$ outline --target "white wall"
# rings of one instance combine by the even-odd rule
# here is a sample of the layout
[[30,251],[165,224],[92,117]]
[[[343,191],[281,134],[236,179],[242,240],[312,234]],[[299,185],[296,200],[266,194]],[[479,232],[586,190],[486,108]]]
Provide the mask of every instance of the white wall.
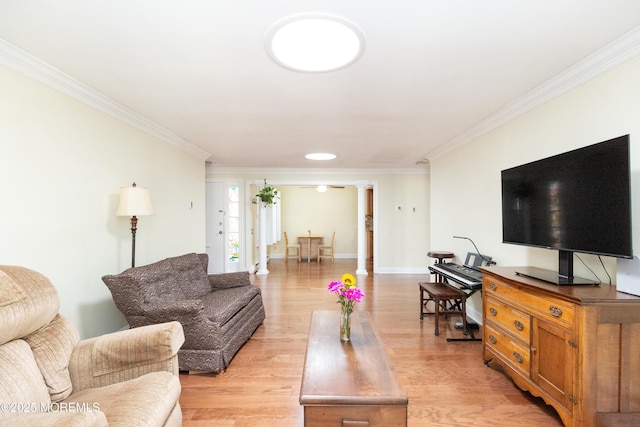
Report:
[[101,280],[102,275],[118,273],[131,265],[131,237],[129,219],[115,216],[119,189],[134,182],[149,189],[156,215],[138,219],[136,266],[183,253],[205,251],[204,211],[204,161],[55,91],[5,68],[0,67],[0,240],[0,265],[23,265],[48,276],[60,294],[61,310],[79,330],[83,338],[120,329],[126,322],[113,303],[110,292]]
[[[347,183],[352,186],[357,182],[368,182],[375,186],[377,191],[374,195],[374,217],[379,227],[373,232],[378,250],[374,261],[377,273],[422,274],[427,272],[428,259],[426,255],[430,249],[429,214],[429,172],[423,169],[382,171],[376,170],[349,171],[337,173],[331,170],[307,171],[248,171],[228,169],[217,169],[213,167],[207,170],[207,179],[239,179],[246,183],[261,183],[267,178],[268,184],[289,192],[287,186],[313,185],[320,184],[339,185]],[[306,208],[289,193],[287,211],[287,218],[295,218],[291,224],[283,215],[283,229],[291,233],[298,233],[298,229],[306,219],[300,220],[300,216],[305,216]],[[336,234],[337,253],[345,254],[354,253],[357,249],[357,242],[350,242],[357,231],[353,229],[353,235],[347,232]],[[336,227],[342,229],[357,223],[357,194],[353,186],[354,198],[349,208],[353,210],[353,215],[340,221]],[[256,192],[248,192],[246,207],[251,210],[250,199]],[[320,225],[324,221],[318,218],[313,218],[314,224],[318,223],[318,230],[325,227]],[[323,234],[328,236],[334,227],[328,226]],[[276,256],[280,255],[280,247],[275,247]],[[337,212],[345,207],[330,208]],[[401,206],[403,210],[397,211],[396,206]],[[303,191],[316,192],[312,188]],[[295,206],[303,206],[297,212]]]
[[[282,224],[287,226],[282,230],[287,232],[291,243],[297,243],[297,234],[305,234],[310,230],[312,234],[319,234],[324,235],[324,244],[330,244],[332,233],[336,231],[336,236],[334,252],[335,256],[341,258],[356,258],[357,254],[357,189],[353,186],[346,186],[342,189],[329,189],[323,193],[319,193],[313,188],[300,188],[300,186],[280,186],[281,196],[280,201],[282,209]],[[282,236],[281,241],[269,248],[269,256],[283,258],[285,251],[284,240]]]
[[[527,265],[556,270],[558,261],[557,251],[502,244],[500,170],[626,134],[631,134],[632,172],[632,208],[634,215],[633,243],[636,253],[640,251],[640,112],[640,57],[629,62],[519,117],[471,143],[432,161],[431,168],[431,219],[432,247],[436,250],[452,250],[460,257],[474,249],[468,241],[452,239],[452,235],[470,236],[484,253],[493,256],[499,265]],[[604,282],[608,280],[596,256],[579,254]],[[475,295],[469,309],[475,319],[480,319],[481,300]],[[574,263],[575,276],[592,277],[591,273],[576,259]],[[603,257],[605,265],[615,282],[615,258]],[[465,194],[466,204],[461,204],[451,197],[452,193]]]

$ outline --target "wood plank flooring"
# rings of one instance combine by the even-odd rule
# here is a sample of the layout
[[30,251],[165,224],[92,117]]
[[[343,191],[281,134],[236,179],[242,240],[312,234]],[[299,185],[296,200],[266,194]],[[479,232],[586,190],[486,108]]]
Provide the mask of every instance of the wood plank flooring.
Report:
[[[481,342],[446,342],[447,337],[462,337],[461,331],[453,328],[459,317],[440,321],[440,335],[435,337],[433,315],[420,320],[418,282],[427,279],[426,275],[372,275],[358,277],[358,284],[365,292],[365,300],[355,309],[368,311],[386,348],[400,386],[408,397],[408,426],[481,426],[494,427],[563,426],[556,412],[542,401],[519,389],[500,371],[484,365],[481,352]],[[270,275],[255,277],[255,284],[261,288],[266,311],[266,320],[237,354],[226,371],[218,375],[180,375],[182,390],[180,401],[183,413],[183,427],[217,426],[224,427],[294,427],[303,425],[303,413],[298,401],[310,315],[313,310],[339,310],[335,297],[327,291],[328,282],[339,279],[343,273],[355,273],[356,261],[340,259],[334,262],[311,263],[279,260],[271,260],[268,266]]]

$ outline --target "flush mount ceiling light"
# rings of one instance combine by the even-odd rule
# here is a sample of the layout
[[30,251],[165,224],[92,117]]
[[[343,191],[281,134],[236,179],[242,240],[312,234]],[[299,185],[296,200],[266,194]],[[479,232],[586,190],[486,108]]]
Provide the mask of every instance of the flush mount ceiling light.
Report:
[[271,58],[280,65],[291,70],[306,72],[325,72],[337,70],[348,66],[358,60],[363,53],[365,41],[362,31],[354,24],[347,20],[337,16],[322,14],[302,14],[286,18],[275,24],[267,33],[266,48]]
[[305,155],[305,158],[311,160],[331,160],[336,158],[336,154],[326,153],[313,153]]

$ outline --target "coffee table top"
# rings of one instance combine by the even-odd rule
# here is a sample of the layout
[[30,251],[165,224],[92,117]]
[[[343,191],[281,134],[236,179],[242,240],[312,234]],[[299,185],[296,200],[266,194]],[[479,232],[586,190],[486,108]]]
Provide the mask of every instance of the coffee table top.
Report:
[[374,328],[368,312],[355,310],[352,315],[351,326],[351,342],[341,343],[339,334],[340,318],[340,311],[313,311],[311,319],[300,396],[300,404],[308,405],[408,405],[408,398],[402,392],[395,379],[389,358]]

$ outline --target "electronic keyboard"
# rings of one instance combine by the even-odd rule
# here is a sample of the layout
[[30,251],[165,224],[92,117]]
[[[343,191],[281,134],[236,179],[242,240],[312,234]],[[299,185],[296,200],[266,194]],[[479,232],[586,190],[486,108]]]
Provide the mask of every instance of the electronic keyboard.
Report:
[[432,273],[439,274],[448,279],[450,279],[458,283],[464,287],[472,290],[481,289],[482,285],[482,274],[480,271],[470,267],[453,263],[443,263],[439,264],[435,264],[428,267]]

